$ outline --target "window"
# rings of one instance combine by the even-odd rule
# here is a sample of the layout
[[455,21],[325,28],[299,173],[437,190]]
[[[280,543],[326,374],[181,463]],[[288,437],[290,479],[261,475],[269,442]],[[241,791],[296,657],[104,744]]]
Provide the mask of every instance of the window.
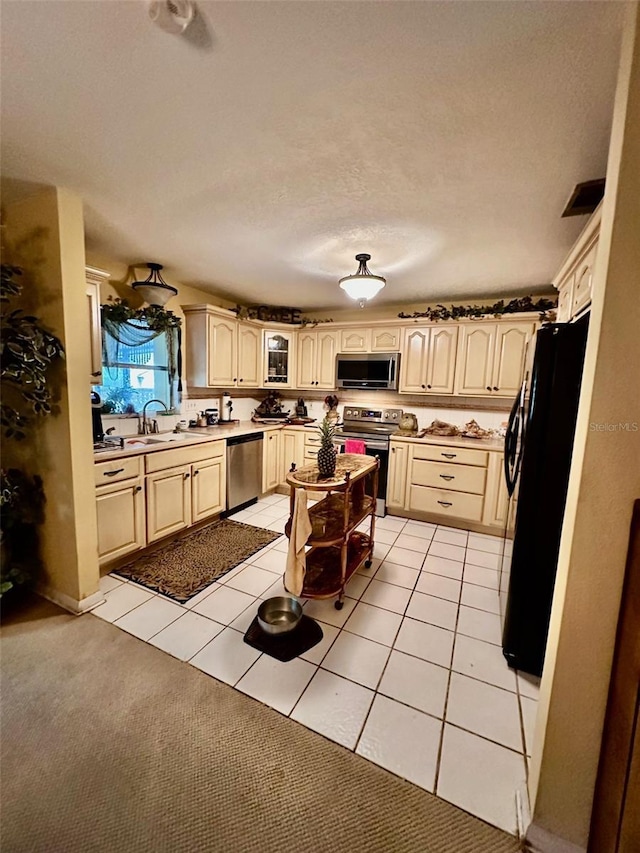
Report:
[[141,412],[145,403],[153,399],[160,399],[170,407],[170,396],[169,365],[167,333],[160,334],[149,341],[135,346],[128,346],[115,340],[106,329],[102,329],[105,340],[105,349],[117,354],[109,365],[103,356],[103,384],[95,389],[100,395],[105,413],[126,413]]

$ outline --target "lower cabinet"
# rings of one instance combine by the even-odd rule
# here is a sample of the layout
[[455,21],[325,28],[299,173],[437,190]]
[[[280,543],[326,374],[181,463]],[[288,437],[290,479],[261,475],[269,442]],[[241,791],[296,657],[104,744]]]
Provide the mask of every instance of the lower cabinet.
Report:
[[226,469],[224,457],[219,457],[192,465],[191,495],[192,523],[198,522],[223,511],[226,505]]
[[98,553],[100,566],[143,548],[146,544],[145,527],[145,510],[143,480],[138,478],[133,480],[102,486],[96,489],[96,500],[98,531]]
[[280,476],[279,480],[280,484],[286,484],[286,477],[294,463],[297,469],[304,465],[305,447],[305,433],[298,429],[288,428],[284,428],[281,433],[280,472]]
[[265,432],[263,444],[263,461],[262,492],[264,493],[276,488],[280,481],[280,431],[275,431]]
[[147,476],[147,534],[148,542],[152,542],[179,531],[189,526],[191,522],[191,466],[183,466],[153,474]]
[[221,440],[202,445],[185,447],[136,456],[124,457],[107,462],[97,462],[94,467],[98,529],[99,565],[107,564],[143,548],[147,545],[222,512],[226,505],[226,442]]
[[386,499],[387,507],[391,509],[404,509],[407,478],[407,468],[409,445],[406,443],[395,443],[392,441],[390,446],[389,467],[387,485],[387,492]]
[[434,516],[434,521],[444,523],[445,517],[451,524],[470,522],[488,527],[503,528],[508,504],[506,489],[502,484],[502,453],[451,445],[391,441],[387,494],[387,507],[396,514],[413,513]]

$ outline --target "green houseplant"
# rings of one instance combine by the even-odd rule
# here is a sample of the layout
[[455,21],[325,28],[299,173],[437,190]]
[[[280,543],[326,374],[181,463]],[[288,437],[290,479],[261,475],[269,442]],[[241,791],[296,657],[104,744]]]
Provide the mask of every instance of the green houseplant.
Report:
[[[63,356],[63,347],[59,339],[42,327],[37,318],[10,304],[22,294],[22,286],[17,279],[22,273],[18,267],[2,263],[0,289],[0,370],[2,401],[0,405],[0,424],[4,439],[23,440],[38,418],[52,414],[52,396],[49,378],[50,365]],[[43,522],[45,498],[41,478],[16,468],[0,470],[0,542],[2,561],[0,580],[0,596],[16,585],[25,582],[38,564],[38,547],[37,526]]]

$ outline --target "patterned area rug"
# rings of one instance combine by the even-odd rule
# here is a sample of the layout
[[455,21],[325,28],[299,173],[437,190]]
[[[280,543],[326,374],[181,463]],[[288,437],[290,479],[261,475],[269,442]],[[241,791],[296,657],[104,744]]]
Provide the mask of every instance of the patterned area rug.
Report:
[[187,601],[215,580],[279,537],[277,533],[250,525],[224,519],[173,542],[163,549],[138,558],[117,571],[118,574],[182,603]]

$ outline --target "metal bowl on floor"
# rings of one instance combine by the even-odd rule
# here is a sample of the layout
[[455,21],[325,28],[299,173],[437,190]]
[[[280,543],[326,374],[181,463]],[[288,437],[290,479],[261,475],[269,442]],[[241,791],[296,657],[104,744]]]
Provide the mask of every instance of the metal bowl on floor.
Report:
[[261,603],[258,610],[258,622],[263,631],[272,635],[281,635],[290,632],[298,625],[303,613],[302,606],[295,598],[280,596],[268,599]]

